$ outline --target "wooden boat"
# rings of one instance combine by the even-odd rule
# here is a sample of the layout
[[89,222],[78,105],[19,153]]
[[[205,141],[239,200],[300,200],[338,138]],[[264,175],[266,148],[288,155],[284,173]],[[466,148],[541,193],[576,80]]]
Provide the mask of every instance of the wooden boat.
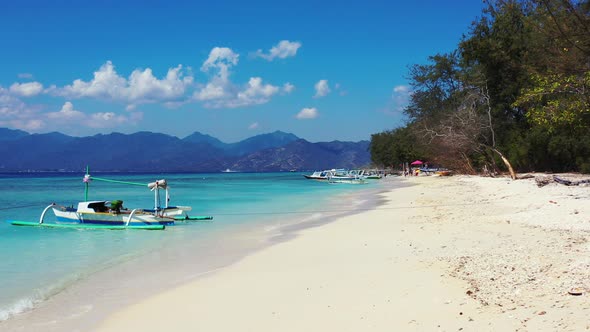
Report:
[[[38,222],[14,221],[9,222],[16,226],[41,226],[67,228],[65,227],[112,229],[134,228],[139,229],[163,229],[167,226],[183,221],[194,221],[213,220],[212,216],[189,216],[188,213],[192,208],[188,206],[169,206],[170,194],[167,182],[163,179],[147,184],[106,179],[89,176],[88,169],[83,181],[85,185],[85,201],[79,202],[75,208],[62,206],[53,203],[45,208]],[[154,192],[154,207],[146,209],[128,209],[123,206],[123,201],[88,200],[88,190],[89,184],[92,180],[146,187]],[[57,223],[50,224],[44,223],[44,217],[50,208],[56,216]],[[165,191],[165,198],[163,206],[160,194],[161,190]]]

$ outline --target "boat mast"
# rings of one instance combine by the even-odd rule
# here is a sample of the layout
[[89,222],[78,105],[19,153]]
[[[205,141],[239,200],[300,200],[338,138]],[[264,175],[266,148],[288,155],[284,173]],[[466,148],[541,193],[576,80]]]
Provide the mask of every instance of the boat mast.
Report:
[[90,179],[89,170],[89,166],[87,166],[86,169],[86,174],[83,180],[83,181],[85,184],[85,202],[88,201],[88,197],[89,185]]
[[155,182],[154,192],[155,196],[154,203],[154,210],[157,215],[158,209],[159,205],[160,207],[159,196],[159,188],[158,181]]

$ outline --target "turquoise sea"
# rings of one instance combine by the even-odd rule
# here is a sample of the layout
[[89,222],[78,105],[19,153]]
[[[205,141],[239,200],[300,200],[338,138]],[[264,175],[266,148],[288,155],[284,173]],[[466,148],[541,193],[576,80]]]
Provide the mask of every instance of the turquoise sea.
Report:
[[[83,172],[47,174],[0,174],[1,194],[0,199],[0,327],[23,316],[45,311],[45,317],[77,317],[89,313],[99,321],[101,313],[109,313],[108,307],[125,305],[142,296],[177,285],[231,263],[260,248],[292,236],[297,229],[313,226],[341,214],[349,214],[365,208],[380,187],[376,182],[365,185],[329,184],[305,179],[301,173],[228,173],[206,174],[115,174],[96,173],[92,175],[118,180],[146,183],[165,178],[171,189],[171,205],[186,205],[194,207],[191,215],[210,215],[214,217],[213,222],[195,222],[171,226],[162,231],[53,229],[34,227],[18,227],[7,224],[7,220],[37,221],[43,209],[53,202],[64,205],[75,205],[84,198]],[[152,193],[146,188],[94,181],[90,186],[89,200],[123,200],[126,207],[152,208],[154,199]],[[54,221],[53,213],[48,212],[46,222]]]

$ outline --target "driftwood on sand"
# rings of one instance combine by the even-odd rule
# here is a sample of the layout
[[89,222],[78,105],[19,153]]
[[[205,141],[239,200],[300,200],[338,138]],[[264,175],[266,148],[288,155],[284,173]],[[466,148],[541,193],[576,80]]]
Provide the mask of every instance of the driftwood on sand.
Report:
[[571,180],[555,175],[552,175],[548,176],[539,176],[535,177],[535,181],[536,181],[538,187],[542,187],[551,183],[555,183],[562,184],[568,186],[574,186],[586,184],[590,184],[590,179],[576,180]]

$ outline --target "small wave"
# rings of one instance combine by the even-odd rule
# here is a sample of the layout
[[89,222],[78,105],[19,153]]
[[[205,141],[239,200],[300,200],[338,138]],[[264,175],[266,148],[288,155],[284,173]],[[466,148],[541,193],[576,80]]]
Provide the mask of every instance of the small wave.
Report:
[[10,305],[5,309],[0,309],[0,321],[4,321],[16,315],[32,309],[36,306],[35,305],[43,300],[40,298],[33,297],[31,298],[26,298],[20,299],[15,302],[11,305]]
[[[130,260],[140,255],[140,253],[126,253],[118,256],[107,261],[82,271],[74,273],[56,280],[52,283],[33,290],[23,297],[4,307],[0,307],[0,322],[7,320],[14,316],[34,309],[40,304],[65,290],[67,288],[95,273],[99,271],[104,270]],[[81,307],[81,315],[93,308]]]
[[32,310],[42,302],[58,294],[77,281],[83,278],[84,274],[80,273],[76,273],[58,280],[54,283],[43,288],[32,290],[33,294],[17,300],[5,308],[0,308],[0,322],[7,320],[16,315]]
[[319,212],[316,212],[304,218],[300,219],[293,219],[289,221],[278,222],[272,225],[268,225],[263,228],[265,232],[269,233],[276,232],[282,234],[281,230],[285,228],[285,227],[294,226],[305,223],[321,219],[323,217],[323,213]]

